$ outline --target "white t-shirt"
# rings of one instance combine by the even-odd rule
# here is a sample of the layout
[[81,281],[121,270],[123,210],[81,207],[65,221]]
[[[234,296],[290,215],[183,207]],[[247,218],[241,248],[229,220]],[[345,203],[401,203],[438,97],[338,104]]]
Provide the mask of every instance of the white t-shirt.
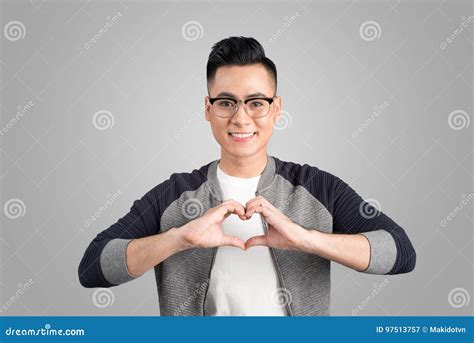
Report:
[[[205,304],[205,315],[224,316],[287,316],[286,307],[278,301],[278,291],[279,285],[277,273],[269,248],[264,246],[257,246],[244,251],[236,247],[223,246],[218,248],[211,274],[209,288]],[[231,176],[224,173],[218,165],[217,170],[217,175],[223,194],[223,200],[233,199],[245,206],[246,202],[255,197],[255,193],[260,177],[242,178]],[[255,213],[250,220],[243,221],[236,215],[232,214],[222,222],[222,228],[225,234],[240,237],[244,242],[251,237],[265,234],[260,215]]]

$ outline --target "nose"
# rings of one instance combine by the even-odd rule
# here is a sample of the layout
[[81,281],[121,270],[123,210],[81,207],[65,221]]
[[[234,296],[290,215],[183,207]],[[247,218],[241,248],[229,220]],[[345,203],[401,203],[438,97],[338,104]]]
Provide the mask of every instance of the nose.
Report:
[[244,105],[241,103],[237,109],[237,111],[231,118],[231,123],[239,125],[250,125],[252,118],[245,112]]

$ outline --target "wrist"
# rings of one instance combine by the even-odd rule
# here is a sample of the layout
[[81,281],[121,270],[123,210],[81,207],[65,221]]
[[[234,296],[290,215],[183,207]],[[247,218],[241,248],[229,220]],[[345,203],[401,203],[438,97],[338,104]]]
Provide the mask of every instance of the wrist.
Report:
[[318,250],[318,243],[322,234],[322,233],[317,230],[311,229],[304,229],[305,233],[302,236],[299,246],[300,250],[304,252],[313,254],[317,254]]
[[172,227],[174,228],[169,229],[166,233],[171,239],[173,242],[173,244],[175,252],[180,252],[189,249],[193,247],[191,243],[189,241],[184,233],[184,232],[185,231],[180,228]]

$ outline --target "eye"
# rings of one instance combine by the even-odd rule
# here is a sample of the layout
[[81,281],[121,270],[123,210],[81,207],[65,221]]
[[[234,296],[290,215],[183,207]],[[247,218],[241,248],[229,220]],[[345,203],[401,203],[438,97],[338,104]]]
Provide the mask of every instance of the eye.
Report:
[[234,106],[234,102],[231,102],[233,101],[222,99],[224,100],[218,100],[217,103],[218,106],[221,107],[227,108],[232,107]]
[[254,108],[258,108],[264,106],[264,103],[260,100],[253,100],[248,103],[250,103],[250,107]]

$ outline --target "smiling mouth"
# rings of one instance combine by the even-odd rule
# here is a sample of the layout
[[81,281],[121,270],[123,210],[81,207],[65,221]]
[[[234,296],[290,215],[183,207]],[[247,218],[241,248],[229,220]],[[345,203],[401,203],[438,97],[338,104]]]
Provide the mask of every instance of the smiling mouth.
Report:
[[229,135],[235,138],[244,139],[246,139],[252,137],[258,133],[256,132],[228,132]]

